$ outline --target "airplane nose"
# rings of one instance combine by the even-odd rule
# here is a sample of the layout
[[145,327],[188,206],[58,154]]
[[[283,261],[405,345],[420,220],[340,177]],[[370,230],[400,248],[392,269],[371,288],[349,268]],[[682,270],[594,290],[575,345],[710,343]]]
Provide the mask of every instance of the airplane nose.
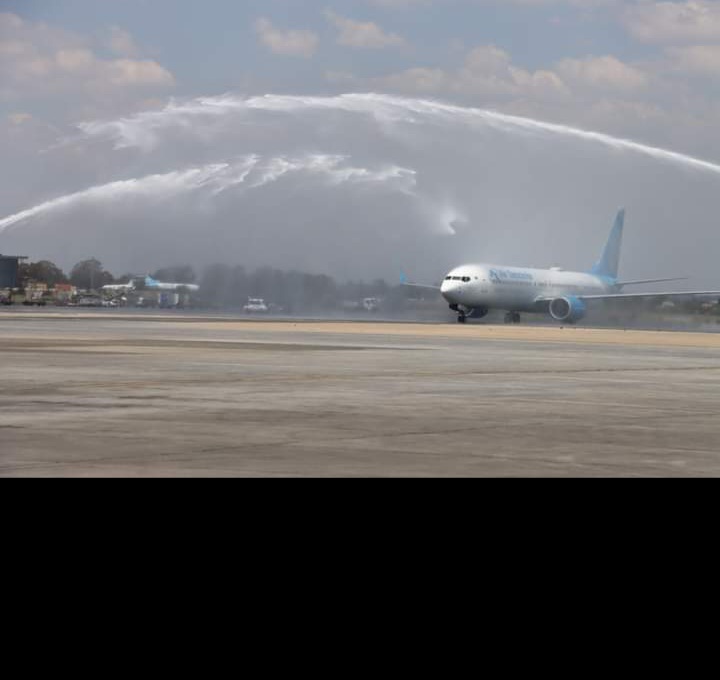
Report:
[[442,282],[441,289],[441,293],[443,297],[447,300],[452,302],[453,295],[457,288],[457,282],[447,280]]

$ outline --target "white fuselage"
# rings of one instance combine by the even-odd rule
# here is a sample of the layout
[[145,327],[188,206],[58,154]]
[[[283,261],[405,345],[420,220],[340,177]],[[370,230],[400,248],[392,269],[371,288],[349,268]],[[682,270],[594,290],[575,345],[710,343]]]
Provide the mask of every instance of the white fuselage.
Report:
[[122,292],[130,292],[136,287],[132,284],[119,284],[117,285],[106,285],[102,287],[102,291],[119,293]]
[[175,283],[154,282],[153,284],[147,286],[147,288],[151,290],[170,291],[181,291],[185,290],[191,292],[196,292],[199,290],[199,286],[195,284]]
[[608,294],[616,290],[612,280],[590,274],[556,269],[535,269],[485,264],[459,266],[447,275],[441,286],[441,293],[449,303],[468,310],[477,309],[499,309],[514,312],[546,312],[548,300],[575,296]]

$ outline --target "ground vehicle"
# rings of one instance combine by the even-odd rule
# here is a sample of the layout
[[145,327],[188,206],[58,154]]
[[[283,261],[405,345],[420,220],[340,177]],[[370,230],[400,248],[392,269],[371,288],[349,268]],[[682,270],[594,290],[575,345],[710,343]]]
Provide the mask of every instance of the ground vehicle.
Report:
[[378,311],[379,307],[379,299],[371,297],[363,299],[363,307],[366,311],[373,312]]
[[247,314],[263,314],[269,312],[269,308],[266,304],[264,300],[260,298],[249,298],[247,304],[243,307],[243,311]]
[[102,307],[102,301],[99,297],[89,296],[83,296],[78,299],[76,306],[81,307]]

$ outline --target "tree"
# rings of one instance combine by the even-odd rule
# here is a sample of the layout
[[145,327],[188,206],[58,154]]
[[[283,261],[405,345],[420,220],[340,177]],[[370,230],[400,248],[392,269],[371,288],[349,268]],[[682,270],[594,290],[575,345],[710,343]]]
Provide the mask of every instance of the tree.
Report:
[[112,284],[114,280],[113,275],[104,270],[101,262],[93,258],[79,262],[74,266],[71,272],[70,279],[71,283],[79,289],[92,290],[96,290],[105,285]]
[[68,279],[62,270],[52,262],[44,260],[34,263],[21,263],[18,272],[18,279],[21,283],[21,287],[25,287],[30,281],[47,284],[50,288],[59,283],[67,283]]
[[220,263],[216,263],[205,268],[201,282],[201,287],[202,295],[206,302],[214,306],[222,306],[226,305],[232,289],[232,270],[228,265]]

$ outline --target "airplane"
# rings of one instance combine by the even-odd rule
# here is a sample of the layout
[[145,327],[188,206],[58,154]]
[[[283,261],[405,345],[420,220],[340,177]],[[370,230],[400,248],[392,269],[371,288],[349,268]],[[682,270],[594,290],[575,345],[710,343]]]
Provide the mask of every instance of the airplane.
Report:
[[671,278],[624,281],[617,279],[626,210],[620,209],[601,257],[588,273],[569,271],[556,267],[541,269],[483,264],[471,264],[458,267],[449,272],[440,286],[411,283],[402,275],[401,284],[408,286],[439,290],[453,311],[458,313],[458,323],[465,323],[468,317],[482,319],[493,309],[506,310],[505,323],[521,323],[521,313],[538,313],[547,314],[556,321],[569,324],[577,323],[587,315],[588,304],[597,301],[703,296],[720,296],[720,291],[707,291],[632,293],[621,292],[625,286],[683,280],[686,278]]
[[168,291],[179,291],[196,292],[201,288],[196,284],[182,283],[174,283],[160,282],[149,276],[146,276],[144,282],[146,289]]
[[199,286],[194,284],[182,283],[174,283],[160,282],[149,276],[137,277],[126,284],[115,284],[103,286],[102,290],[108,292],[127,292],[139,289],[135,281],[142,280],[145,289],[166,291],[193,292],[199,291]]
[[128,292],[134,290],[135,286],[132,281],[126,284],[114,284],[106,285],[102,286],[101,290],[106,292],[119,293]]

